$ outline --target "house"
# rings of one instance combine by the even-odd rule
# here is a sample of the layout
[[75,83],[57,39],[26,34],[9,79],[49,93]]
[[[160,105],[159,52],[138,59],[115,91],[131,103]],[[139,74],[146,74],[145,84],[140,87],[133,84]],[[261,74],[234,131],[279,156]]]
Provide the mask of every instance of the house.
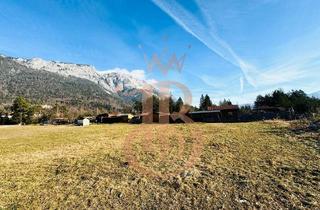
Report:
[[[184,116],[177,113],[172,113],[156,112],[152,112],[154,113],[142,114],[137,117],[139,117],[141,122],[148,123],[185,123],[184,119],[185,120],[188,122],[188,120],[180,116]],[[187,114],[185,115],[188,117],[189,117]]]
[[90,120],[88,118],[85,118],[77,120],[77,125],[82,126],[89,126],[90,124]]
[[132,124],[138,124],[142,123],[142,117],[139,115],[135,116],[133,116],[128,122]]
[[129,114],[120,114],[116,116],[118,117],[120,122],[126,122],[126,123],[130,121],[134,116],[135,115]]
[[10,120],[12,119],[13,115],[14,114],[1,114],[0,118],[6,118]]
[[54,118],[56,119],[52,119],[51,122],[53,125],[65,125],[70,123],[68,119],[62,118]]
[[285,107],[279,107],[265,106],[261,106],[253,109],[253,114],[256,120],[270,120],[278,118],[283,119],[288,119],[286,120],[292,119],[294,114],[294,110],[283,108]]
[[239,119],[239,110],[240,110],[238,105],[224,105],[222,106],[212,106],[208,107],[208,110],[191,112],[187,113],[187,116],[191,118],[194,122],[207,122],[211,123],[218,122],[237,122]]
[[194,122],[206,122],[210,123],[217,122],[222,122],[221,118],[221,114],[220,110],[214,110],[210,111],[199,111],[191,112],[187,113],[187,116],[191,118]]
[[0,117],[0,125],[3,125],[14,124],[13,120],[12,122],[13,115],[11,114],[5,113],[7,114],[1,114]]
[[134,116],[135,115],[129,114],[123,114],[111,115],[113,116],[106,114],[102,114],[104,115],[98,115],[96,118],[97,123],[128,123]]
[[96,121],[96,117],[92,116],[85,116],[87,117],[83,117],[89,120],[91,124],[92,123],[95,123]]
[[141,120],[141,122],[146,123],[158,123],[159,121],[159,112],[153,112],[149,113],[143,113],[139,115],[138,115]]
[[221,121],[224,122],[235,122],[239,120],[239,112],[240,110],[238,105],[233,105],[229,104],[231,105],[214,106],[216,105],[208,107],[208,111],[220,111]]
[[104,123],[105,119],[109,117],[109,114],[107,113],[103,113],[105,114],[100,114],[96,116],[96,122],[99,123]]
[[240,121],[245,122],[255,121],[266,120],[280,119],[291,120],[295,118],[295,113],[293,108],[291,108],[287,109],[283,107],[267,106],[258,106],[260,107],[256,107],[251,111],[247,113],[242,113],[240,117]]

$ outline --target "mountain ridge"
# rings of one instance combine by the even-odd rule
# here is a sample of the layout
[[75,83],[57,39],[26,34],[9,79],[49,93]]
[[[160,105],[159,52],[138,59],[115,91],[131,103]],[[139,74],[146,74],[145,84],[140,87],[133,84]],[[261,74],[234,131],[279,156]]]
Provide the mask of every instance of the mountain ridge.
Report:
[[[117,104],[122,107],[126,104],[141,99],[141,89],[145,87],[152,88],[154,87],[143,80],[135,78],[128,73],[109,71],[100,73],[93,66],[85,64],[77,64],[53,61],[47,61],[40,58],[27,59],[11,57],[0,55],[0,77],[4,82],[0,86],[0,95],[2,101],[11,100],[13,96],[21,95],[36,100],[48,100],[51,98],[70,98],[71,100],[79,98],[83,98],[83,100],[103,102],[104,98],[106,103],[113,101],[113,104]],[[19,85],[21,90],[19,90]]]
[[79,64],[69,63],[54,61],[47,61],[40,58],[25,59],[17,58],[13,58],[13,60],[25,66],[38,70],[43,70],[59,74],[63,76],[72,76],[90,80],[91,81],[96,83],[104,88],[108,93],[113,94],[117,94],[120,96],[126,96],[124,93],[129,89],[141,89],[145,87],[153,88],[146,81],[135,78],[129,74],[121,72],[117,72],[107,71],[99,72],[94,66],[86,64]]

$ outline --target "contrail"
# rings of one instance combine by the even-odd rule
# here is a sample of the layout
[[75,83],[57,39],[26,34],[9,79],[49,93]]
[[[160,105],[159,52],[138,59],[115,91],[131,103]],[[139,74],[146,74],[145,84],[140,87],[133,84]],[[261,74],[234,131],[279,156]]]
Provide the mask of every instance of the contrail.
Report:
[[164,0],[152,0],[154,4],[167,14],[179,25],[187,32],[189,33],[201,42],[216,54],[235,66],[240,68],[249,84],[256,87],[256,81],[253,76],[256,76],[258,73],[255,68],[245,61],[239,57],[229,45],[223,39],[218,36],[208,18],[207,12],[203,9],[204,7],[201,2],[197,1],[197,3],[201,9],[203,14],[206,18],[206,22],[208,22],[210,30],[204,25],[193,15],[177,3],[174,1],[170,1],[170,3]]

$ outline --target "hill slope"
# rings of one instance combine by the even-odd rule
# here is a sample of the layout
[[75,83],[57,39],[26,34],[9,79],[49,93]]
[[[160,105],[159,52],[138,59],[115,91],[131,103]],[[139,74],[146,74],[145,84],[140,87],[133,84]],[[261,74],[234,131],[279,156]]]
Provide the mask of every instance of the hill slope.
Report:
[[86,104],[94,104],[119,106],[123,105],[122,99],[109,93],[99,85],[89,80],[72,76],[63,76],[53,72],[36,70],[21,64],[10,58],[4,57],[0,57],[0,102],[3,103],[10,102],[17,96],[23,96],[34,101],[44,102],[49,103],[58,100],[68,101],[76,104],[80,102]]
[[153,88],[145,80],[138,79],[127,73],[123,72],[113,72],[109,71],[105,72],[100,72],[96,70],[93,66],[82,64],[76,64],[60,62],[52,61],[48,61],[38,58],[29,59],[13,58],[9,58],[14,61],[26,67],[41,71],[46,71],[58,74],[62,76],[71,76],[89,80],[97,84],[103,88],[107,93],[121,97],[124,101],[131,101],[134,99],[139,99],[141,94],[139,90],[145,87]]

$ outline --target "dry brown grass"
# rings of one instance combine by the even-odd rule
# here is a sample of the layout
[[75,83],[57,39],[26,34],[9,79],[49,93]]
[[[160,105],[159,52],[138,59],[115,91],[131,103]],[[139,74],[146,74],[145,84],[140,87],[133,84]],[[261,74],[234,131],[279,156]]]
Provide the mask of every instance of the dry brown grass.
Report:
[[[262,123],[162,125],[98,125],[87,127],[62,126],[56,127],[52,126],[0,127],[0,208],[42,208],[60,209],[73,208],[84,209],[88,208],[127,209],[204,209],[221,208],[232,209],[265,208],[269,209],[290,208],[320,208],[320,164],[319,135],[314,133],[298,135],[290,131],[287,123],[269,121]],[[196,151],[194,145],[201,147],[201,153]]]

